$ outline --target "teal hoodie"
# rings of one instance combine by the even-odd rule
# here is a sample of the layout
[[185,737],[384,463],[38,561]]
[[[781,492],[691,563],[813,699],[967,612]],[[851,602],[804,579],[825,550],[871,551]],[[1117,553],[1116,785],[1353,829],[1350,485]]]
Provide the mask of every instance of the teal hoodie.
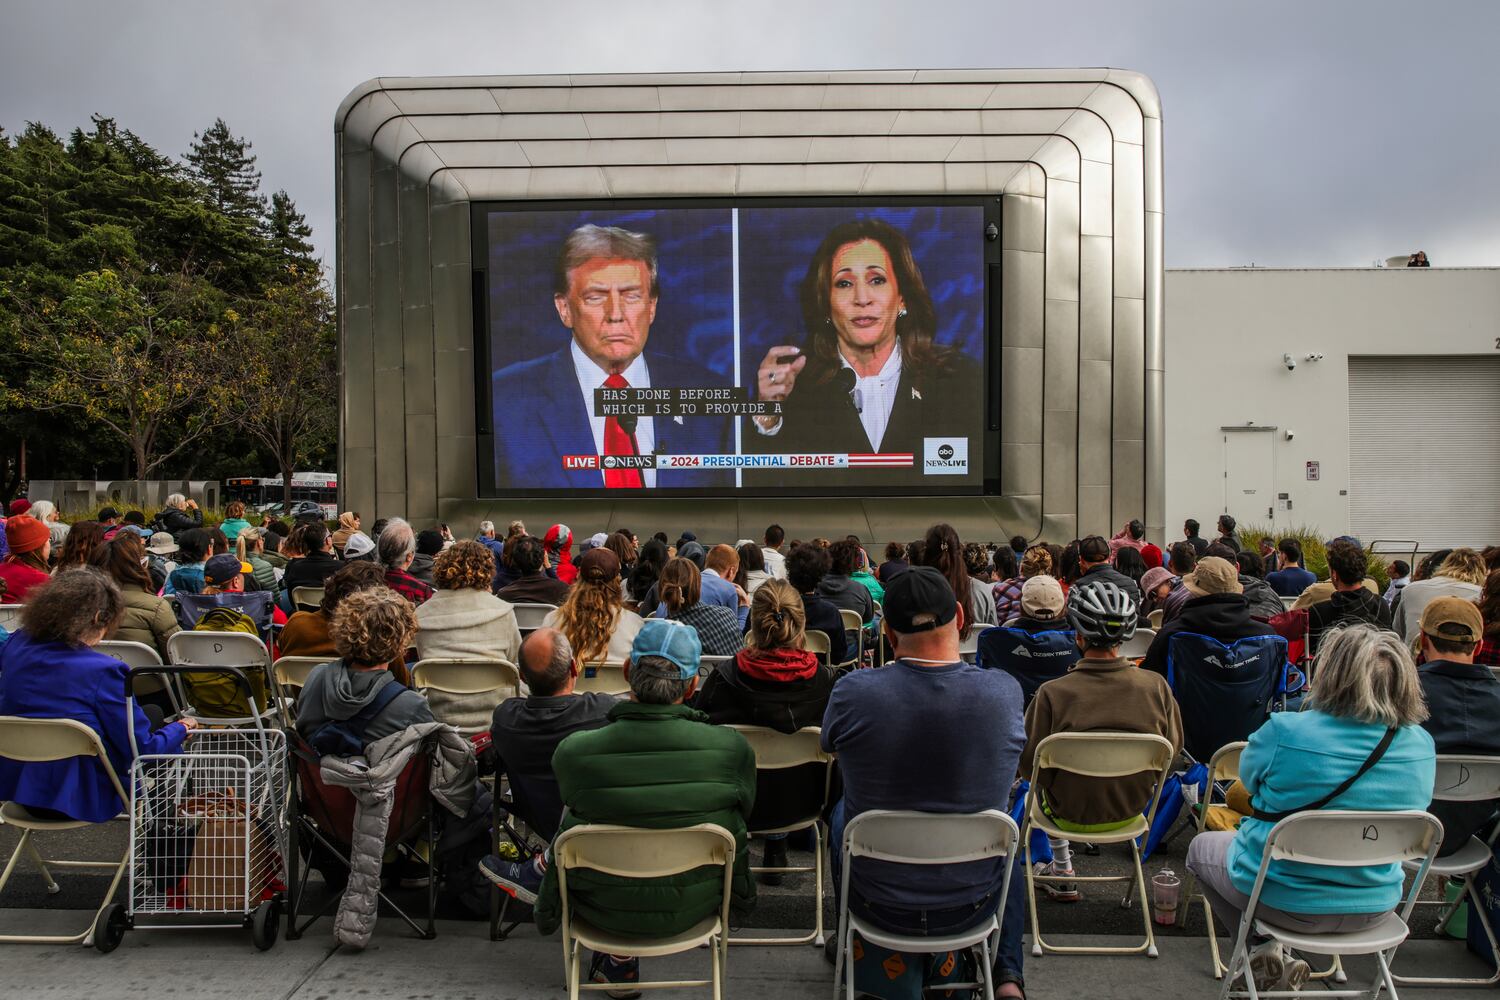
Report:
[[[1241,758],[1240,779],[1257,810],[1273,814],[1309,805],[1331,792],[1359,769],[1383,736],[1386,727],[1312,710],[1276,713],[1251,736]],[[1400,901],[1404,875],[1399,864],[1338,867],[1274,860],[1268,870],[1261,898],[1265,904],[1290,913],[1317,914],[1379,913],[1396,907]],[[1381,760],[1325,808],[1380,811],[1425,810],[1431,800],[1435,774],[1435,751],[1432,737],[1418,724],[1402,727]],[[1228,855],[1231,880],[1240,891],[1251,894],[1273,823],[1249,817],[1241,822]]]
[[221,523],[220,529],[231,544],[235,543],[240,532],[251,525],[245,518],[228,518]]

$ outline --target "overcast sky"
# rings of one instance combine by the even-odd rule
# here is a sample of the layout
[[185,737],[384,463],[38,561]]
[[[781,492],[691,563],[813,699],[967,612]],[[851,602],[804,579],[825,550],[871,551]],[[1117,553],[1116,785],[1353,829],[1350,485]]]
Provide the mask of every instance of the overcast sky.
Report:
[[312,223],[319,248],[331,261],[333,248],[333,115],[342,98],[359,83],[375,76],[956,67],[1111,66],[1144,72],[1156,82],[1164,104],[1168,266],[1357,266],[1422,247],[1436,265],[1500,265],[1500,121],[1494,65],[1500,1],[1210,0],[1075,2],[1060,0],[864,0],[852,3],[595,0],[493,0],[489,2],[268,0],[241,2],[4,0],[0,21],[0,126],[13,133],[33,119],[64,133],[100,112],[165,151],[178,154],[218,115],[253,142],[266,189],[287,188]]

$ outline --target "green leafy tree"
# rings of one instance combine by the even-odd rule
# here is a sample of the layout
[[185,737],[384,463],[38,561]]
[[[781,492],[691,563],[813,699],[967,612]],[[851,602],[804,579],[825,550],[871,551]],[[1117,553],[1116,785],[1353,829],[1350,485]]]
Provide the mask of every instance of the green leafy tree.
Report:
[[[239,318],[220,291],[203,278],[186,271],[164,274],[151,273],[134,260],[116,266],[85,272],[70,281],[61,299],[23,288],[9,297],[20,331],[21,350],[31,374],[22,386],[4,388],[6,407],[36,412],[69,411],[80,413],[95,431],[114,436],[129,450],[136,479],[147,479],[209,434],[233,420],[235,413],[223,386],[233,377],[236,354],[227,343]],[[176,431],[168,437],[161,432],[170,425]]]
[[284,485],[284,503],[289,510],[292,500],[292,473],[298,464],[314,456],[336,437],[338,379],[333,300],[318,271],[302,272],[289,267],[283,280],[266,288],[259,298],[247,301],[235,348],[243,357],[238,426],[276,460]]
[[233,134],[221,117],[201,133],[195,133],[193,142],[184,157],[193,176],[205,189],[209,203],[217,212],[230,217],[249,220],[260,218],[264,208],[264,201],[259,189],[261,174],[255,169],[256,157],[251,153],[252,143]]

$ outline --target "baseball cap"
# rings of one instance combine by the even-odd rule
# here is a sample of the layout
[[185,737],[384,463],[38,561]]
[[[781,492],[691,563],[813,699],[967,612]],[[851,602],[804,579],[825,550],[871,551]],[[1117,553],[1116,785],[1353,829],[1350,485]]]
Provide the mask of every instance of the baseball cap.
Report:
[[362,532],[355,532],[349,536],[345,543],[344,550],[344,559],[352,559],[366,554],[374,550],[375,544],[371,538]]
[[647,619],[633,641],[631,649],[631,659],[632,663],[645,656],[661,657],[677,665],[681,680],[688,680],[697,676],[702,647],[697,631],[691,626],[673,620],[652,618]]
[[620,562],[616,554],[607,548],[597,547],[587,550],[577,561],[580,579],[590,583],[605,583],[616,580],[620,575]]
[[911,568],[897,576],[885,589],[884,619],[897,634],[911,634],[936,629],[955,619],[958,603],[947,580],[937,569],[923,566]]
[[1045,620],[1060,618],[1066,606],[1066,601],[1059,582],[1050,575],[1040,574],[1027,579],[1023,585],[1020,604],[1022,614],[1034,619]]
[[1209,556],[1199,561],[1194,571],[1182,578],[1185,586],[1193,595],[1200,596],[1224,594],[1239,594],[1243,592],[1243,588],[1238,579],[1238,568],[1222,558],[1215,556]]
[[211,557],[204,565],[204,574],[205,580],[208,584],[221,587],[230,582],[237,576],[243,573],[253,572],[253,567],[241,562],[236,556],[226,553]]
[[1460,643],[1476,643],[1482,641],[1484,629],[1483,621],[1477,605],[1468,600],[1453,595],[1435,598],[1424,608],[1420,620],[1420,630],[1429,637]]

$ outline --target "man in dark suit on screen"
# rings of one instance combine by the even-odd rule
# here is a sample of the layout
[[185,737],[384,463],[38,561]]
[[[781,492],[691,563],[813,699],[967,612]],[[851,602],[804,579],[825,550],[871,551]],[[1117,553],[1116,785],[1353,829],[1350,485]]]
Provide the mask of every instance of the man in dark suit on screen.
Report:
[[[554,277],[554,302],[560,322],[572,332],[571,342],[560,351],[501,369],[493,377],[497,486],[503,489],[599,488],[634,489],[733,486],[733,472],[715,470],[629,467],[628,456],[732,454],[732,419],[719,415],[596,415],[594,402],[597,389],[721,388],[727,380],[693,363],[655,353],[649,360],[644,351],[658,302],[657,250],[652,237],[620,228],[588,224],[575,229],[564,241]],[[564,468],[564,456],[600,456],[600,469]]]

